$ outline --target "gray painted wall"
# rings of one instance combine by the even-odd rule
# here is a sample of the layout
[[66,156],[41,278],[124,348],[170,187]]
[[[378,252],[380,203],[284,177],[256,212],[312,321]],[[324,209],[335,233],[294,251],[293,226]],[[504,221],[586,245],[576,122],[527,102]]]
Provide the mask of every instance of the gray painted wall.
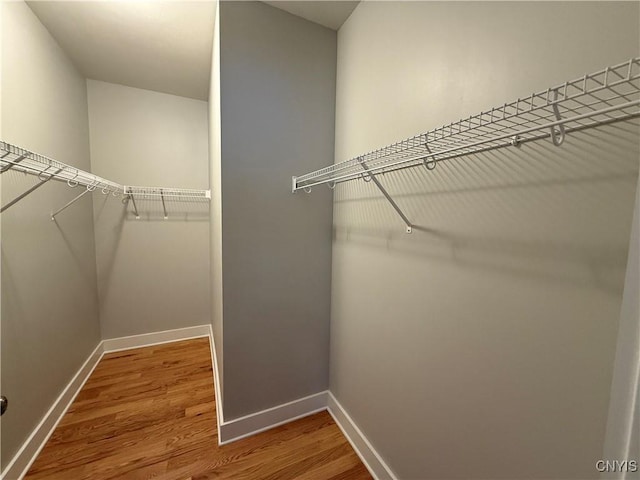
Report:
[[[598,478],[595,463],[602,455],[639,159],[638,123],[628,123],[571,135],[560,149],[544,142],[447,161],[431,172],[421,169],[389,174],[381,180],[416,225],[413,235],[404,235],[402,222],[371,183],[353,182],[335,188],[330,389],[400,478],[423,479],[469,478]],[[348,158],[638,55],[639,3],[510,3],[362,2],[339,31],[336,121],[336,162]]]
[[[94,203],[94,215],[102,338],[111,338],[210,323],[209,248],[209,206],[207,202],[190,202],[167,200],[168,219],[164,219],[160,200],[136,200],[141,219],[136,220],[131,206],[127,207],[117,198],[100,195]],[[149,186],[165,186],[201,189],[208,189],[208,135],[207,102],[102,82],[88,80],[92,172],[120,183]]]
[[[2,243],[1,362],[2,394],[9,398],[9,409],[1,420],[1,456],[3,469],[100,340],[91,195],[87,195],[59,216],[55,223],[50,220],[50,212],[65,204],[80,192],[80,188],[72,189],[65,184],[51,181],[2,214]],[[2,128],[0,138],[83,169],[90,170],[86,82],[24,2],[2,2]],[[1,176],[2,200],[3,204],[38,182],[35,177],[9,171]]]
[[227,420],[324,390],[328,383],[328,370],[331,244],[331,192],[320,188],[312,195],[290,194],[290,177],[331,164],[333,158],[336,33],[330,30],[258,2],[220,2],[222,197],[222,250],[224,329],[224,407]]

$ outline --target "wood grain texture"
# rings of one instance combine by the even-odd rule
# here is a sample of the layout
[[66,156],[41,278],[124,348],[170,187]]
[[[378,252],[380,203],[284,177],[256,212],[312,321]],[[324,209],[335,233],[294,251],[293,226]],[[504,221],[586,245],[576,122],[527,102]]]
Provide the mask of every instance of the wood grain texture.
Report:
[[285,479],[326,480],[371,479],[370,475],[328,413],[322,412],[224,446],[218,446],[215,399],[209,342],[208,337],[107,354],[98,365],[28,472],[26,480],[46,479],[69,480],[156,479],[167,480],[246,479]]

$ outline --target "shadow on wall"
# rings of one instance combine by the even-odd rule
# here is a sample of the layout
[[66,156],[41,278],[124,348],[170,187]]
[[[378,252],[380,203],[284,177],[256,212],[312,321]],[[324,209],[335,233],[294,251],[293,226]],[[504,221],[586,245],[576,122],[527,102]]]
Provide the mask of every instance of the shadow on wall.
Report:
[[134,206],[131,200],[126,200],[126,220],[149,221],[160,221],[165,222],[169,221],[190,222],[194,222],[209,221],[209,202],[201,200],[190,200],[166,198],[163,206],[161,199],[143,199],[135,198],[135,205],[138,211],[139,218],[136,217]]
[[[127,197],[117,198],[109,196],[98,199],[94,205],[94,221],[96,244],[96,260],[101,319],[104,335],[121,336],[143,332],[128,329],[126,319],[140,317],[157,319],[165,312],[164,323],[156,325],[137,323],[142,328],[161,330],[166,328],[175,314],[170,308],[157,307],[160,300],[148,304],[140,302],[140,298],[162,298],[168,302],[174,297],[166,290],[185,281],[182,276],[192,275],[193,266],[184,259],[198,258],[198,268],[206,269],[207,262],[197,256],[197,252],[201,251],[204,238],[201,232],[208,232],[208,201],[165,198],[164,209],[160,198],[135,197],[135,203]],[[196,305],[189,296],[181,295],[183,312]],[[137,208],[139,219],[134,213]]]
[[65,220],[56,218],[51,222],[54,223],[66,247],[77,268],[87,285],[95,284],[95,270],[93,266],[89,266],[83,261],[82,256],[78,251],[81,247],[78,243],[84,241],[76,236],[72,230],[71,234],[67,234],[65,230]]
[[420,168],[380,175],[380,180],[414,225],[414,234],[405,235],[403,223],[373,184],[356,181],[340,185],[335,190],[334,242],[356,242],[398,254],[422,257],[460,267],[492,271],[544,281],[550,280],[597,288],[615,295],[622,293],[628,245],[628,230],[632,214],[640,153],[638,120],[612,125],[601,129],[573,133],[560,148],[544,141],[526,144],[519,148],[501,149],[441,162],[433,172]]
[[126,200],[123,204],[123,198],[106,195],[100,200],[94,203],[94,220],[96,236],[96,254],[98,269],[97,277],[98,291],[101,298],[106,298],[108,294],[110,282],[110,278],[113,270],[117,251],[121,240],[124,223],[127,214],[126,207]]

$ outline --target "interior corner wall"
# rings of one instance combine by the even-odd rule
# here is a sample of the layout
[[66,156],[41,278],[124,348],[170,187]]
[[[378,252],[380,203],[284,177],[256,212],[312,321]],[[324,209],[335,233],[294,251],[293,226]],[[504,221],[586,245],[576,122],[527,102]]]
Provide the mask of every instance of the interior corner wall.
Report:
[[[1,362],[2,394],[9,398],[9,406],[1,421],[1,457],[3,470],[64,388],[100,341],[91,195],[85,197],[51,221],[51,211],[64,205],[79,193],[58,181],[50,181],[1,214]],[[0,139],[86,170],[90,170],[86,81],[24,2],[1,2],[2,12],[2,128]],[[38,183],[38,178],[9,170],[1,175],[2,205]]]
[[[220,94],[220,45],[219,2],[216,0],[210,81],[209,100],[208,104],[209,112],[209,170],[211,190],[210,229],[211,287],[211,322],[214,341],[216,348],[215,352],[218,369],[216,373],[220,376],[218,384],[224,390],[223,370],[223,292],[222,257],[222,200],[221,167]],[[223,392],[218,392],[222,398],[218,399],[218,409],[222,411]]]
[[[636,191],[636,197],[629,250],[616,353],[616,359],[614,369],[603,459],[639,461],[640,455],[640,292],[640,177]],[[609,472],[600,478],[604,479],[629,480],[640,478],[640,469],[635,472]]]
[[[559,149],[546,140],[441,162],[435,170],[415,169],[388,174],[380,179],[415,226],[412,235],[405,234],[403,223],[372,183],[350,182],[335,188],[330,375],[330,389],[399,478],[443,479],[462,478],[591,479],[600,476],[594,465],[602,456],[640,152],[637,120],[570,134]],[[338,33],[336,128],[336,162],[344,160],[602,68],[639,56],[639,6],[638,2],[361,2]]]
[[291,177],[331,164],[333,160],[334,130],[336,32],[259,2],[224,2],[220,3],[220,49],[222,216],[222,251],[224,346],[224,405],[225,421],[325,390],[328,384],[328,371],[332,213],[330,189],[318,188],[313,194],[291,193]]
[[[140,218],[135,218],[133,202],[123,202],[120,197],[95,194],[94,214],[100,319],[103,339],[174,329],[210,323],[209,280],[209,203],[165,198],[167,219],[160,199],[134,198]],[[91,171],[97,175],[132,185],[208,189],[208,135],[207,102],[87,79],[91,144]]]

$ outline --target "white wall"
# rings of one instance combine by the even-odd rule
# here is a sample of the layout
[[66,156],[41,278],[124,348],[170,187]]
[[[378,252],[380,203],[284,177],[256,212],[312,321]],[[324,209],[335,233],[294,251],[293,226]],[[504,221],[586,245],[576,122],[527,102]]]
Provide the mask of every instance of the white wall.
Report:
[[[373,185],[355,181],[335,188],[330,389],[400,478],[440,479],[451,478],[598,478],[595,463],[602,455],[639,158],[637,123],[632,122],[570,135],[560,149],[546,142],[461,158],[440,164],[432,173],[422,169],[387,174],[381,180],[417,227],[412,235],[404,234],[403,223]],[[638,3],[480,2],[362,2],[339,31],[336,121],[336,162],[343,160],[638,55],[639,21]]]
[[[1,364],[2,392],[9,400],[9,407],[1,421],[1,456],[3,469],[71,378],[100,340],[91,194],[86,196],[51,221],[51,211],[63,206],[80,192],[81,188],[71,189],[64,183],[51,181],[2,213],[2,275]],[[87,94],[84,79],[24,2],[1,2],[2,36],[2,122],[1,139],[86,170],[90,169]],[[1,176],[2,205],[38,182],[37,177],[9,171]]]
[[[141,218],[135,220],[132,205],[125,206],[118,198],[102,196],[96,199],[94,211],[101,327],[103,339],[210,323],[209,250],[209,207],[207,202],[184,202],[167,199],[168,220],[163,218],[162,203],[158,200],[135,199]],[[91,80],[88,80],[92,172],[120,183],[136,185],[208,189],[208,135],[207,102]]]
[[[614,460],[639,460],[640,456],[640,294],[640,178],[639,180],[635,205],[621,312],[615,363],[603,459]],[[627,480],[640,478],[640,466],[636,472],[608,472],[603,478]]]
[[[212,193],[210,216],[211,296],[210,294],[212,316],[211,321],[216,351],[220,387],[223,388],[223,286],[222,259],[222,196],[221,173],[221,131],[220,124],[221,120],[220,107],[220,27],[219,2],[216,1],[209,96],[209,147],[210,163],[209,170]],[[218,398],[217,409],[222,410],[222,398]],[[224,393],[220,392],[221,397]]]

